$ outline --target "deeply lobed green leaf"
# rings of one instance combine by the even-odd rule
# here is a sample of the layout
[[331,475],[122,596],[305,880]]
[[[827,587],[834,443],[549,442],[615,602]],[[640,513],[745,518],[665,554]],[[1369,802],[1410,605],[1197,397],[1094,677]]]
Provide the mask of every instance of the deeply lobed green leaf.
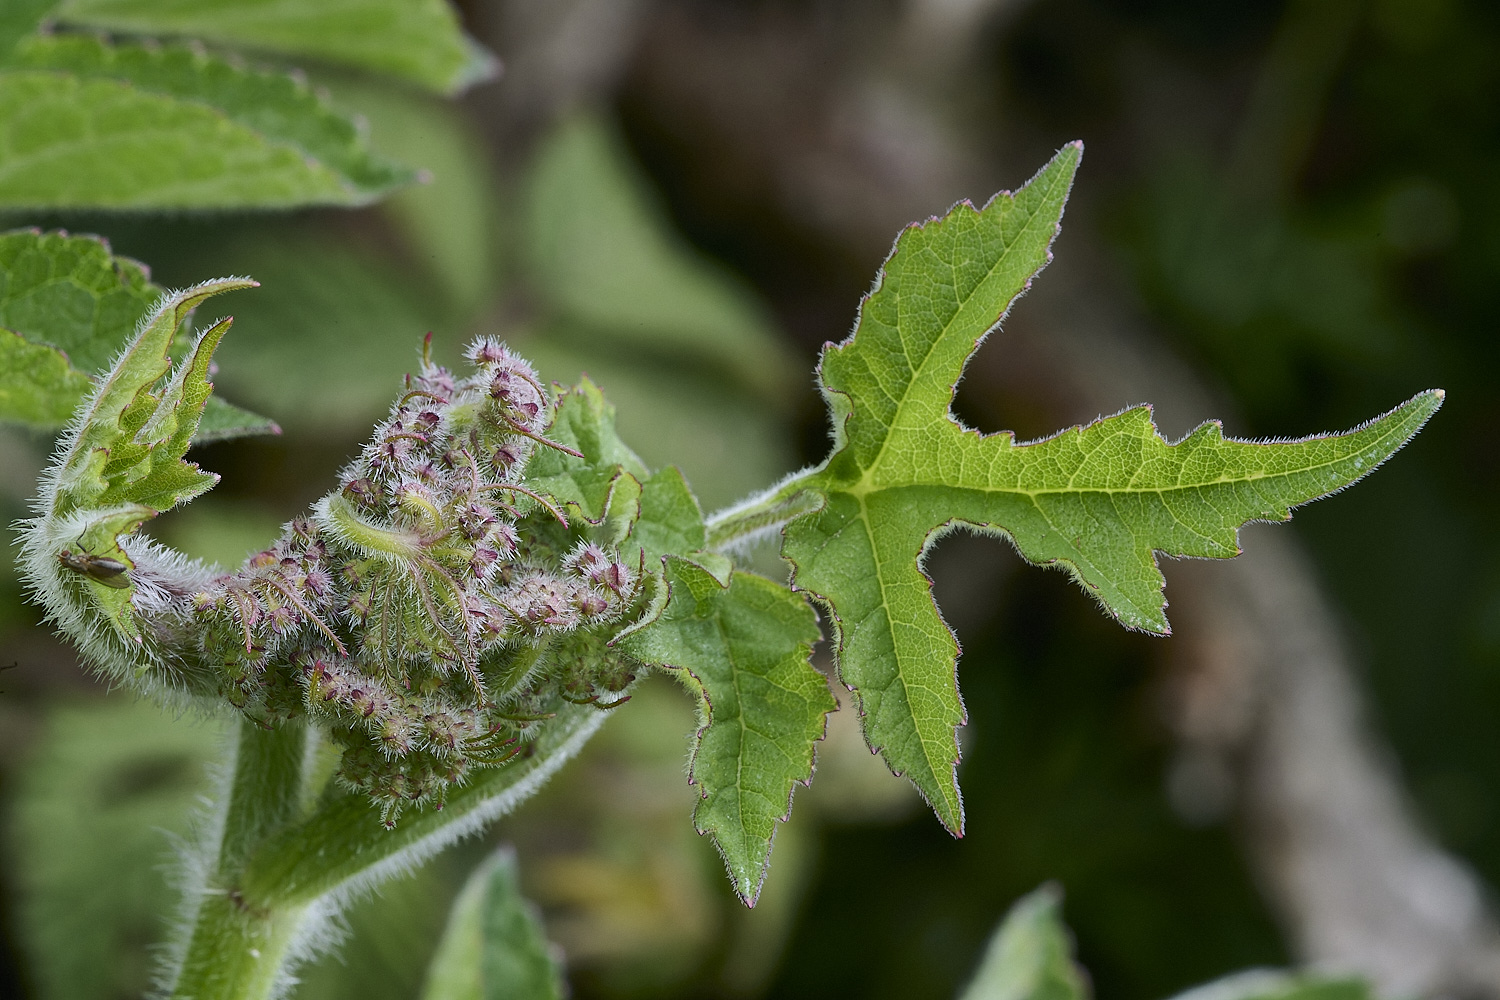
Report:
[[824,466],[784,487],[784,495],[807,489],[824,499],[819,511],[788,523],[782,553],[795,564],[795,585],[829,604],[837,631],[840,676],[859,698],[867,739],[895,772],[908,774],[952,832],[963,831],[956,729],[965,719],[955,674],[958,646],[935,606],[920,561],[931,542],[956,525],[1005,534],[1030,563],[1063,567],[1127,627],[1163,634],[1168,631],[1157,555],[1223,557],[1237,554],[1237,528],[1250,520],[1285,520],[1295,505],[1328,495],[1366,475],[1409,440],[1441,403],[1442,392],[1423,393],[1375,421],[1345,434],[1261,443],[1226,440],[1218,423],[1206,423],[1175,445],[1161,439],[1145,406],[1034,443],[1018,445],[1009,432],[985,436],[961,426],[949,412],[954,388],[970,356],[1047,261],[1082,148],[1069,145],[1015,195],[1000,194],[981,210],[962,203],[943,218],[908,228],[895,245],[848,341],[826,348],[819,371],[835,425],[835,452]]
[[61,0],[55,15],[64,23],[149,35],[182,35],[228,45],[315,59],[394,76],[443,93],[452,93],[496,73],[498,62],[462,32],[455,10],[443,0],[151,0]]

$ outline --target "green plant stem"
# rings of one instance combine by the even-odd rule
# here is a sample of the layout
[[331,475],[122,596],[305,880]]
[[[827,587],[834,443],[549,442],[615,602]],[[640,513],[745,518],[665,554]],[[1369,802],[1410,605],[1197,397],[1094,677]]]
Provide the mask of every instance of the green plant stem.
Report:
[[168,996],[189,1000],[263,1000],[275,995],[288,952],[295,943],[307,909],[306,904],[248,904],[241,886],[245,863],[262,840],[297,817],[303,794],[307,731],[301,724],[288,724],[268,730],[248,721],[241,724],[219,841],[200,894],[182,962]]
[[283,828],[263,844],[248,861],[241,884],[246,904],[257,909],[274,910],[290,906],[306,906],[331,896],[340,901],[349,893],[372,885],[391,874],[408,870],[447,845],[509,811],[535,791],[593,735],[606,715],[594,706],[563,705],[520,757],[504,766],[479,771],[470,782],[451,791],[442,809],[413,810],[401,817],[394,829],[386,830],[381,823],[380,809],[365,796],[341,791],[327,794],[302,822]]
[[826,501],[822,494],[802,487],[818,469],[808,469],[789,478],[758,497],[710,516],[706,521],[708,549],[717,551],[725,549],[746,538],[776,529],[796,518],[817,510]]
[[269,1000],[286,984],[289,960],[308,953],[318,923],[356,892],[417,865],[437,851],[513,808],[538,788],[592,736],[606,715],[594,707],[564,704],[517,759],[501,767],[487,769],[449,795],[444,809],[411,810],[391,831],[382,826],[380,811],[366,797],[329,787],[310,813],[304,814],[307,729],[292,723],[267,731],[248,721],[242,724],[218,842],[192,918],[184,956],[167,995],[178,1000]]

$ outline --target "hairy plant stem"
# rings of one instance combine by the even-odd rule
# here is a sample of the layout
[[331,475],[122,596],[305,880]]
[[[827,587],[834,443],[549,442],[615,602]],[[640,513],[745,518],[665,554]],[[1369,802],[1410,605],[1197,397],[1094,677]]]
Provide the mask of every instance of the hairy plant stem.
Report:
[[596,732],[606,715],[594,707],[565,704],[545,723],[520,757],[504,766],[483,770],[449,795],[444,807],[410,811],[391,831],[382,825],[380,809],[365,796],[330,785],[310,808],[305,807],[308,728],[294,723],[267,731],[250,722],[242,723],[216,851],[205,867],[206,883],[193,891],[198,897],[182,961],[166,994],[176,1000],[273,1000],[291,984],[291,965],[316,950],[319,926],[352,896],[389,877],[409,871],[446,846],[511,810],[539,787]]
[[247,721],[241,723],[215,857],[204,867],[204,885],[195,889],[198,899],[184,953],[168,995],[183,1000],[266,1000],[277,995],[284,981],[283,967],[306,915],[307,904],[252,905],[245,900],[241,884],[247,859],[263,839],[297,818],[303,798],[308,731],[302,724],[288,724],[269,730]]
[[807,469],[792,476],[762,493],[734,506],[715,513],[706,520],[708,548],[717,552],[778,529],[798,517],[816,511],[824,502],[824,495],[803,487],[818,469]]
[[563,704],[517,759],[500,767],[481,770],[464,785],[454,788],[441,808],[429,808],[404,815],[393,830],[382,827],[379,808],[362,795],[330,789],[305,818],[276,832],[250,857],[241,883],[245,899],[251,906],[271,908],[327,901],[340,902],[390,876],[408,871],[455,840],[478,831],[525,800],[573,756],[600,726],[607,715],[593,706]]

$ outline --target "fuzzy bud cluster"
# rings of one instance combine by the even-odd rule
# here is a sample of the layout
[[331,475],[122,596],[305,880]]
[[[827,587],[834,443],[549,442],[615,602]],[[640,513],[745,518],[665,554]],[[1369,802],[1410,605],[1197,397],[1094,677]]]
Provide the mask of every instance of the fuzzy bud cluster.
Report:
[[475,371],[463,378],[425,361],[357,459],[342,471],[339,488],[318,503],[311,518],[293,520],[277,542],[195,596],[196,613],[205,624],[202,653],[218,669],[223,694],[244,713],[269,725],[302,714],[323,722],[343,748],[339,777],[382,804],[388,824],[408,803],[441,803],[446,789],[476,767],[499,765],[524,750],[530,732],[564,700],[609,707],[622,701],[635,667],[609,648],[606,641],[641,611],[642,567],[589,537],[588,523],[570,524],[556,500],[526,485],[525,470],[537,448],[567,449],[546,438],[553,411],[551,397],[530,365],[500,343],[482,338],[467,351]]

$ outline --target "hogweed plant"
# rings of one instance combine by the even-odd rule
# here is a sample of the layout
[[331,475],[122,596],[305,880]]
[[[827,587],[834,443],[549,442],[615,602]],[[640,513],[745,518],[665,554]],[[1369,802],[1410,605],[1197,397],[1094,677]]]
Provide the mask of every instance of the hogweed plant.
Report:
[[[324,944],[329,919],[351,898],[511,810],[571,757],[650,669],[674,673],[702,702],[689,775],[700,796],[693,822],[717,844],[736,892],[753,906],[796,784],[812,780],[815,746],[836,703],[809,656],[820,636],[828,638],[872,749],[914,783],[952,834],[964,831],[956,733],[966,718],[956,679],[957,644],[934,603],[922,559],[935,541],[956,527],[1006,537],[1028,562],[1065,570],[1126,628],[1167,634],[1159,556],[1231,558],[1241,524],[1288,519],[1292,507],[1346,488],[1400,449],[1441,405],[1442,391],[1426,391],[1351,432],[1264,443],[1230,440],[1214,421],[1169,444],[1142,405],[1030,444],[962,427],[949,408],[964,365],[1049,258],[1082,147],[1070,144],[1021,189],[908,228],[899,237],[845,342],[825,348],[817,375],[833,422],[830,457],[734,507],[707,517],[678,470],[649,470],[614,432],[613,412],[596,385],[550,386],[502,342],[475,340],[460,372],[422,361],[336,487],[269,547],[230,572],[189,559],[136,533],[150,519],[211,489],[218,477],[184,460],[210,396],[210,357],[231,323],[225,318],[184,341],[190,312],[212,296],[255,285],[233,277],[162,295],[64,431],[20,540],[29,592],[104,679],[172,705],[239,714],[239,741],[211,818],[183,860],[185,899],[161,990],[180,998],[266,998],[286,991],[296,964]],[[777,582],[736,565],[751,541],[778,532],[791,579]]]

